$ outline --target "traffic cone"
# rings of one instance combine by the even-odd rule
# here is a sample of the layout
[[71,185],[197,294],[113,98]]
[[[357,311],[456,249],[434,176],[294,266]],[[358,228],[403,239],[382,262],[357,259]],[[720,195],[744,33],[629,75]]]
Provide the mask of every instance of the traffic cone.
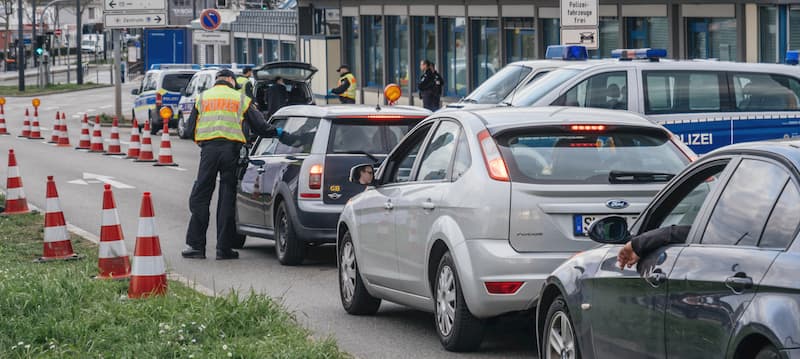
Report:
[[31,128],[31,124],[29,118],[29,111],[26,107],[23,126],[23,130],[20,136],[17,136],[21,138],[26,138],[30,137]]
[[4,105],[0,105],[0,135],[11,135],[7,131],[6,123],[5,119],[4,110]]
[[89,152],[96,153],[100,153],[105,152],[100,123],[100,118],[97,114],[95,122],[92,133],[91,142]]
[[168,121],[164,121],[163,131],[159,150],[158,161],[154,166],[178,166],[178,164],[173,161],[173,157],[171,151],[171,145],[169,133]]
[[167,279],[165,269],[165,265],[160,246],[159,238],[156,232],[153,206],[150,192],[144,192],[140,210],[140,216],[133,260],[131,278],[128,291],[128,298],[141,298],[153,295],[165,295],[167,290]]
[[29,139],[40,140],[45,138],[41,135],[41,133],[40,124],[38,118],[38,107],[34,107],[34,116],[30,133]]
[[91,145],[90,135],[88,121],[88,115],[85,113],[83,119],[81,123],[81,133],[78,146],[74,149],[80,150],[85,149],[87,150],[90,149]]
[[151,134],[150,124],[149,120],[146,120],[141,136],[141,148],[138,159],[135,160],[135,162],[156,162],[152,149]]
[[139,132],[138,123],[135,117],[132,120],[132,124],[131,135],[129,143],[128,152],[126,158],[129,159],[138,159],[140,152],[140,136]]
[[3,215],[19,214],[30,213],[23,187],[22,180],[17,163],[14,150],[10,148],[8,159],[7,186],[6,201]]
[[58,144],[59,140],[61,136],[61,120],[59,114],[59,112],[56,112],[55,117],[55,121],[54,123],[50,141],[47,143]]
[[58,142],[58,146],[61,147],[70,147],[69,132],[68,132],[66,116],[62,111],[61,116],[61,131],[60,136]]
[[124,237],[114,199],[113,193],[109,184],[105,184],[104,189],[101,228],[101,233],[99,245],[98,265],[99,273],[95,278],[100,279],[121,279],[130,277],[131,266],[124,241]]
[[108,151],[104,155],[124,155],[121,149],[119,133],[118,120],[116,117],[114,117],[112,123],[110,139],[110,143],[108,147]]
[[61,208],[55,183],[52,176],[47,177],[46,207],[44,233],[44,241],[43,256],[35,260],[38,262],[43,262],[55,260],[64,260],[79,259],[78,255],[73,252],[69,233],[67,230],[65,218]]

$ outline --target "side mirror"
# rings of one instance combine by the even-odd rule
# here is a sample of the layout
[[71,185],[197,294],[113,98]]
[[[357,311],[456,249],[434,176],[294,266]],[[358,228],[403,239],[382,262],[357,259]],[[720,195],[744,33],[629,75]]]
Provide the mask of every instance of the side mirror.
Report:
[[375,168],[370,164],[363,164],[352,167],[350,171],[349,182],[364,185],[371,185],[374,183],[375,175],[374,176]]
[[263,166],[265,165],[265,161],[264,160],[260,160],[252,159],[248,161],[250,162],[249,163],[255,166]]
[[588,233],[589,236],[593,241],[604,244],[625,244],[630,238],[627,221],[625,218],[618,216],[609,216],[596,221],[590,226]]
[[131,90],[131,94],[134,95],[138,95],[139,93],[139,89],[138,89],[135,88]]
[[181,96],[186,97],[188,96],[188,93],[187,88],[182,88],[180,92],[181,94]]

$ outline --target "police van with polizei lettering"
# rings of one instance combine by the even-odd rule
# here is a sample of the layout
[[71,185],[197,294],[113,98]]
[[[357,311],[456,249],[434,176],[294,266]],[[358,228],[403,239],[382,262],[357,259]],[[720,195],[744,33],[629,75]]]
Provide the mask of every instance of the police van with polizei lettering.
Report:
[[662,49],[621,50],[612,51],[612,56],[619,60],[607,62],[579,63],[552,71],[533,84],[519,91],[509,102],[515,107],[538,106],[571,106],[626,110],[638,113],[668,128],[696,153],[701,154],[734,143],[800,137],[800,68],[789,64],[797,64],[798,52],[790,51],[787,55],[787,64],[753,64],[703,60],[661,61],[668,54]]
[[200,66],[195,64],[153,64],[143,78],[139,87],[132,89],[131,94],[135,96],[132,113],[139,123],[140,128],[144,126],[145,121],[150,120],[151,134],[157,134],[163,127],[163,122],[158,113],[162,107],[169,106],[172,110],[173,116],[168,123],[169,128],[177,128],[179,115],[179,104],[181,97],[181,93],[196,72],[200,70]]

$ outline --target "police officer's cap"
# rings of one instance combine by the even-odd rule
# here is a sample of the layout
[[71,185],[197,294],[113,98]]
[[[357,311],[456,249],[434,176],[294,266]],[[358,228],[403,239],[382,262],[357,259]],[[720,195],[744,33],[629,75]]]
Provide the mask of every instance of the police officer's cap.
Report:
[[227,69],[223,69],[216,73],[216,78],[225,77],[229,77],[234,78],[235,76],[235,75],[232,70]]
[[343,69],[348,69],[349,71],[349,66],[346,64],[342,64],[337,70],[337,71],[341,71]]

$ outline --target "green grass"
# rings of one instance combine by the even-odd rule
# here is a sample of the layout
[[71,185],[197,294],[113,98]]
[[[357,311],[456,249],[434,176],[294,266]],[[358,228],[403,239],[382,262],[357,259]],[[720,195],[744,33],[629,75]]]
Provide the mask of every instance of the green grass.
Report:
[[103,84],[97,84],[89,82],[82,85],[72,84],[56,84],[50,85],[44,88],[40,88],[34,85],[26,85],[26,91],[22,92],[18,91],[18,86],[0,86],[0,96],[17,97],[39,96],[52,94],[86,90],[104,87],[108,87],[111,85]]
[[177,282],[170,282],[168,295],[144,300],[122,300],[127,291],[127,281],[97,281],[89,278],[96,273],[96,248],[92,243],[73,238],[74,251],[84,256],[83,260],[37,264],[31,261],[42,254],[42,216],[37,214],[0,217],[0,332],[0,357],[9,358],[229,358],[347,358],[331,339],[315,339],[309,331],[298,326],[294,318],[271,299],[257,294],[242,296],[233,294],[222,297],[206,297]]

